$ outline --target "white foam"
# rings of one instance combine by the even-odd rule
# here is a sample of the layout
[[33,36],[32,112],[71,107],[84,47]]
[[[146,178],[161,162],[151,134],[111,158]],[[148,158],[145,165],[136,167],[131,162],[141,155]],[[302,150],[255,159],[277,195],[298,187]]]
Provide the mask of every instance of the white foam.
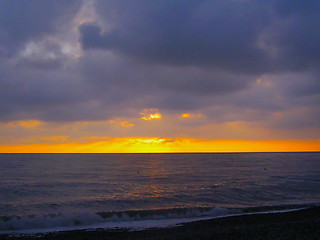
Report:
[[60,231],[105,228],[129,228],[131,229],[167,227],[176,224],[204,219],[209,219],[216,216],[224,216],[230,213],[230,210],[225,208],[199,209],[193,208],[195,209],[180,209],[148,211],[138,211],[133,214],[132,212],[123,212],[113,213],[108,218],[104,218],[98,215],[87,213],[63,215],[51,216],[45,216],[17,218],[13,218],[7,221],[0,220],[0,234],[23,233],[27,234],[34,233],[42,233]]
[[80,214],[58,215],[54,216],[50,215],[45,216],[25,217],[20,218],[14,217],[7,221],[0,220],[0,233],[17,232],[28,232],[29,230],[34,231],[31,229],[53,229],[61,227],[71,227],[79,225],[89,225],[93,223],[98,223],[103,222],[103,218],[95,214],[85,213],[78,213]]
[[[36,228],[32,228],[16,229],[0,231],[0,234],[25,234],[46,233],[63,231],[82,230],[109,229],[122,229],[139,230],[151,228],[160,228],[173,227],[184,223],[197,221],[204,220],[215,219],[228,217],[249,215],[266,214],[280,213],[291,212],[306,209],[309,207],[303,207],[305,208],[300,208],[280,210],[262,211],[258,212],[240,213],[232,213],[225,211],[228,209],[215,209],[218,215],[214,216],[188,217],[183,218],[159,219],[132,220],[120,221],[105,221],[101,218],[94,219],[95,223],[91,222],[91,224],[62,226],[53,226],[47,223],[42,227]],[[87,214],[83,214],[79,216],[86,218]],[[87,222],[92,221],[92,215],[90,219],[86,219]],[[65,220],[59,223],[60,224],[65,223]],[[40,219],[36,220],[39,221]]]

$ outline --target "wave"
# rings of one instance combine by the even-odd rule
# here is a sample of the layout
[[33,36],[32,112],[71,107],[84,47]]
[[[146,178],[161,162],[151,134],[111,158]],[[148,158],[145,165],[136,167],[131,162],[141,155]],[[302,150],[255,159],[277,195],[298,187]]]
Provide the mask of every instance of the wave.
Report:
[[39,233],[61,231],[86,229],[107,228],[139,228],[166,227],[186,222],[239,215],[290,211],[315,206],[315,204],[309,203],[300,204],[273,206],[269,206],[242,208],[177,208],[167,209],[145,210],[110,212],[103,212],[91,213],[87,212],[77,213],[64,213],[44,215],[43,216],[33,215],[21,217],[17,216],[0,216],[0,234],[21,233]]

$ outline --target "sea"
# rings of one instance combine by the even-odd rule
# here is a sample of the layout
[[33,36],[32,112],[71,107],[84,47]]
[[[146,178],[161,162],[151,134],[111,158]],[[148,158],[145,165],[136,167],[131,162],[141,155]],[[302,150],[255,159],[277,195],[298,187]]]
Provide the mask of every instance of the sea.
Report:
[[182,153],[170,154],[0,154],[0,234],[49,232],[82,229],[113,228],[125,228],[140,229],[152,227],[166,227],[192,221],[238,215],[290,211],[320,205],[320,152],[310,152],[308,153],[202,153],[186,154]]

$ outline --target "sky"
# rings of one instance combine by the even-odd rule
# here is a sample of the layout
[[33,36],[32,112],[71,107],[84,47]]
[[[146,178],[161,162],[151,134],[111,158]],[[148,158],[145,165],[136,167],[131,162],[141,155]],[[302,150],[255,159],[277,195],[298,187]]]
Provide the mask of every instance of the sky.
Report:
[[50,1],[34,0],[0,0],[0,152],[228,152],[257,151],[320,151],[320,0],[163,0],[54,0]]

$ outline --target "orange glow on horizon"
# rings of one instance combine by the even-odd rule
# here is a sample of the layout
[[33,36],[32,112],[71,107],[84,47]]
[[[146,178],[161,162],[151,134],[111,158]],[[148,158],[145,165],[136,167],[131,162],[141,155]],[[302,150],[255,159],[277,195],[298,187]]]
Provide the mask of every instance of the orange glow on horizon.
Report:
[[100,138],[88,138],[86,142],[70,142],[54,143],[50,144],[46,143],[36,144],[14,145],[0,145],[0,152],[3,153],[139,153],[190,152],[292,152],[315,151],[320,151],[320,141],[318,140],[311,141],[291,140],[287,140],[283,141],[279,140],[259,141],[235,140],[213,140],[181,138],[174,139],[168,138],[150,138],[152,137],[146,138],[133,137],[129,138],[109,138],[97,140]]

